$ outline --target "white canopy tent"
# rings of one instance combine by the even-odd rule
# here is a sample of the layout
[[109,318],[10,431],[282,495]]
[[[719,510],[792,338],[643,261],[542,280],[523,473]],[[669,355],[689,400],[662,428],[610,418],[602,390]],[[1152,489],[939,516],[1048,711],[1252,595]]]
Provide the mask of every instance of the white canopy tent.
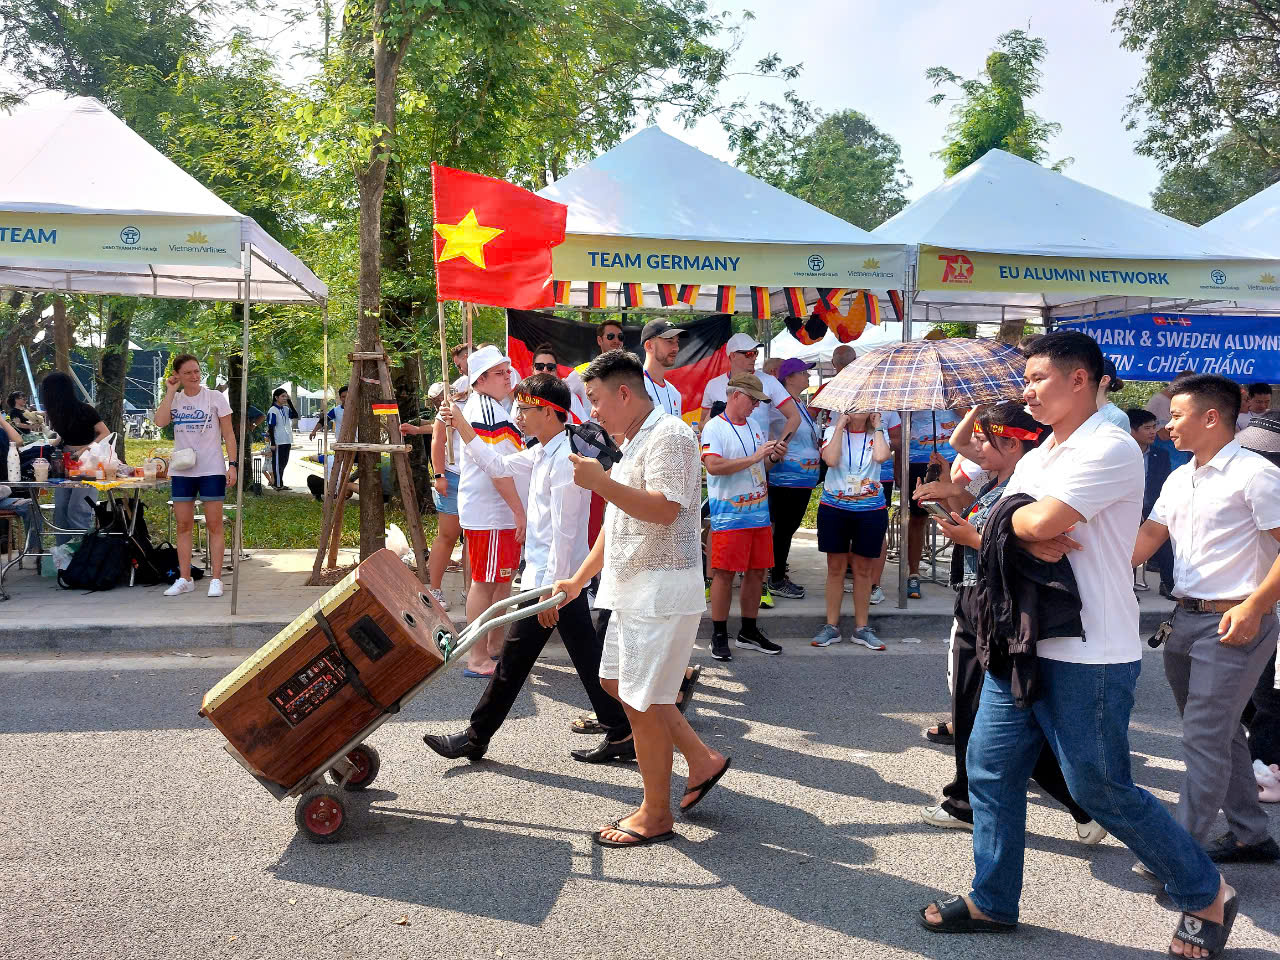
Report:
[[[807,346],[785,329],[773,337],[769,345],[768,357],[773,358],[787,358],[796,357],[810,363],[830,365],[835,349],[843,344],[829,329],[822,340]],[[858,339],[848,342],[858,356],[876,348],[900,342],[900,336],[883,326],[868,325]]]
[[[240,302],[244,307],[242,355],[246,364],[239,398],[242,424],[247,406],[250,304],[255,303],[327,303],[327,287],[290,252],[147,143],[94,98],[73,98],[21,108],[0,120],[0,143],[6,145],[0,159],[0,286],[38,293],[90,294]],[[236,511],[232,556],[242,555],[243,511]],[[232,614],[236,613],[240,575],[232,584]],[[243,469],[236,472],[238,502],[243,503]]]
[[1263,249],[1275,256],[1280,256],[1280,182],[1263,190],[1203,225],[1202,230],[1254,247]]

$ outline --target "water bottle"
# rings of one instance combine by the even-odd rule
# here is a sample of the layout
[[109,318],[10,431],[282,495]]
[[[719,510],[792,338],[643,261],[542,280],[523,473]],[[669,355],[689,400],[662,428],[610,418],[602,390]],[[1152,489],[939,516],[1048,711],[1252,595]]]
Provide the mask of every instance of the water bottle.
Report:
[[7,477],[9,481],[14,482],[20,481],[21,464],[20,457],[16,444],[11,443],[9,446],[7,460]]

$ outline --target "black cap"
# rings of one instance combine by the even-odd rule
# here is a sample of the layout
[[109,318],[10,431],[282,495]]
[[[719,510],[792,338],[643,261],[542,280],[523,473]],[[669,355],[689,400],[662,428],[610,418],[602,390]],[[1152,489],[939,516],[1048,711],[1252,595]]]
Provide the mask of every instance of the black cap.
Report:
[[672,338],[680,336],[685,331],[663,319],[659,318],[649,321],[642,329],[640,340],[642,344],[650,339],[655,337]]
[[1110,378],[1110,383],[1107,389],[1109,393],[1118,391],[1124,388],[1124,383],[1118,376],[1116,365],[1110,358],[1103,356],[1103,375]]

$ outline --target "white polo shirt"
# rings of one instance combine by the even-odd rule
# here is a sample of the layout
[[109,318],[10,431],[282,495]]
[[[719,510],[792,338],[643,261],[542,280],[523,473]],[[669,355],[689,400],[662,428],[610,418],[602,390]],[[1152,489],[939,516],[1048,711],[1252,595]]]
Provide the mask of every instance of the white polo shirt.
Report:
[[1059,445],[1053,436],[1019,461],[1004,494],[1025,493],[1039,499],[1049,496],[1072,507],[1088,522],[1077,525],[1069,535],[1083,546],[1067,555],[1080,592],[1084,637],[1042,638],[1037,645],[1038,656],[1060,661],[1091,664],[1129,663],[1141,658],[1138,604],[1132,588],[1132,571],[1129,565],[1140,523],[1145,480],[1142,452],[1130,434],[1096,413]]
[[1174,595],[1209,600],[1244,599],[1256,590],[1275,561],[1280,545],[1269,532],[1280,527],[1280,470],[1259,454],[1242,448],[1236,439],[1226,444],[1207,464],[1197,467],[1195,459],[1171,472],[1149,517],[1169,529],[1174,548]]

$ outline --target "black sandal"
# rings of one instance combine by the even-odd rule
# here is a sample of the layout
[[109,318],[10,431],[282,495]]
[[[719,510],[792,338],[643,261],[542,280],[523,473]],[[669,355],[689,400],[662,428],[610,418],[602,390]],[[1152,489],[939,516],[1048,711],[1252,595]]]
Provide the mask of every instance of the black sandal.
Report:
[[962,896],[955,896],[948,899],[933,902],[930,906],[934,906],[940,914],[940,923],[930,923],[926,917],[927,907],[920,909],[920,923],[926,929],[934,932],[943,933],[1011,932],[1017,929],[1017,924],[1003,923],[971,916],[966,902]]
[[692,696],[692,691],[700,676],[701,670],[701,666],[694,666],[682,681],[678,694],[679,699],[676,705],[678,710],[681,714],[685,713]]
[[686,787],[685,794],[695,793],[694,799],[689,803],[680,807],[682,813],[687,812],[699,803],[705,796],[719,781],[729,768],[731,764],[731,757],[726,757],[725,762],[721,770],[711,777],[699,784]]
[[925,729],[924,736],[928,741],[943,745],[954,745],[954,732],[949,719],[940,720],[931,727]]
[[[607,827],[592,834],[594,843],[603,847],[620,848],[640,847],[658,843],[668,842],[676,837],[674,831],[668,831],[664,833],[651,836],[646,836],[638,832],[620,826],[620,821],[615,821]],[[603,834],[612,830],[636,838],[632,841],[619,841],[604,839]]]
[[594,713],[587,713],[581,715],[572,722],[570,728],[571,732],[583,734],[601,734],[607,732],[605,727],[599,723],[598,719]]
[[[1238,911],[1238,896],[1234,893],[1224,904],[1224,915],[1222,924],[1183,912],[1180,918],[1174,937],[1185,945],[1198,947],[1208,951],[1207,960],[1218,957],[1223,953]],[[1184,954],[1174,954],[1171,947],[1168,953],[1172,956],[1184,956]]]

